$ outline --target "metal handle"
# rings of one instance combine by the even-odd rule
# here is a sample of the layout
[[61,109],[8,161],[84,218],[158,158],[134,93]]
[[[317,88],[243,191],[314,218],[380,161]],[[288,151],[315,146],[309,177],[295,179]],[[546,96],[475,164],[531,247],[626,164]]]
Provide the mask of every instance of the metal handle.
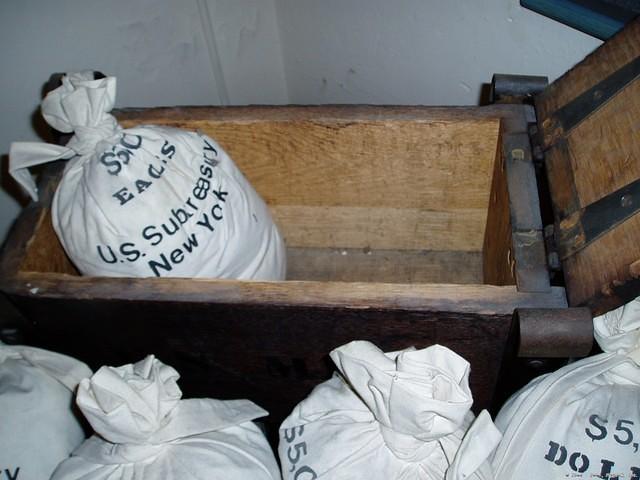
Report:
[[519,330],[519,336],[518,357],[552,358],[571,357],[583,357],[589,354],[593,346],[593,318],[590,310],[584,306],[579,308],[551,309],[531,309],[523,308],[514,310],[514,324]]

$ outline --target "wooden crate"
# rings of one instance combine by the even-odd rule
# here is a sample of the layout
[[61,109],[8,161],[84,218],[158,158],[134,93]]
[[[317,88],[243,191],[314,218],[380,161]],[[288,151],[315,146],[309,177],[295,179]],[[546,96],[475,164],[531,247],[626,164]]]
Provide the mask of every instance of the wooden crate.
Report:
[[222,397],[250,397],[281,416],[332,371],[326,354],[333,348],[354,339],[368,339],[389,350],[437,342],[454,348],[473,363],[472,382],[478,406],[487,406],[491,400],[515,307],[566,307],[564,289],[549,286],[538,292],[522,292],[516,286],[502,140],[506,129],[526,129],[524,106],[497,106],[484,108],[354,107],[174,108],[124,111],[117,114],[124,127],[147,122],[202,131],[219,141],[269,205],[288,246],[288,281],[260,282],[155,278],[135,279],[81,277],[67,258],[52,228],[49,207],[61,166],[50,171],[41,190],[41,199],[25,211],[4,256],[5,292],[33,324],[36,344],[69,353],[95,364],[129,362],[151,351],[183,373],[183,386],[189,394]]
[[[80,277],[64,253],[52,229],[49,209],[62,166],[56,165],[43,174],[40,200],[26,208],[9,238],[2,257],[2,290],[27,319],[23,326],[30,343],[73,355],[93,365],[133,362],[152,352],[181,372],[185,395],[253,399],[272,413],[271,420],[276,425],[314,386],[328,377],[333,369],[327,355],[330,350],[353,339],[370,340],[386,350],[439,343],[452,348],[471,362],[471,384],[477,410],[491,405],[504,359],[513,354],[514,309],[566,309],[566,288],[551,285],[545,246],[529,133],[536,114],[526,105],[495,105],[487,107],[442,108],[428,107],[197,107],[124,110],[116,113],[123,127],[150,123],[203,131],[221,143],[269,205],[286,241],[289,262],[286,282],[265,282],[164,278]],[[540,144],[534,143],[536,154],[547,153],[558,243],[572,306],[587,305],[598,314],[638,295],[638,285],[606,269],[606,260],[593,262],[612,288],[579,295],[572,293],[579,275],[571,264],[575,251],[586,252],[610,233],[586,239],[579,250],[567,248],[566,219],[630,180],[594,168],[590,152],[571,150],[573,165],[595,172],[584,181],[599,185],[600,174],[608,179],[601,192],[573,201],[574,210],[561,207],[554,148],[574,130],[549,129],[548,117],[572,95],[555,104],[549,99],[576,75],[570,73],[538,98]],[[619,62],[609,69],[616,72],[639,55],[638,22],[600,49],[577,77],[594,74],[594,81],[581,84],[587,90],[612,73],[595,67],[600,57]],[[559,317],[535,329],[526,354],[534,356],[555,339],[556,353],[585,331],[585,323],[563,323]],[[588,121],[620,149],[623,164],[633,163],[633,178],[640,177],[639,143],[617,135],[618,129]],[[623,263],[633,275],[640,253],[636,230],[628,235]],[[639,119],[636,94],[622,123],[637,130]],[[608,94],[612,102],[626,104],[616,97],[638,89],[635,79]],[[625,106],[592,108],[590,119],[612,107],[618,114]],[[610,227],[621,227],[640,218],[631,214]],[[607,259],[613,254],[610,246],[596,253]],[[611,157],[604,151],[600,162]],[[616,123],[613,112],[606,119]]]

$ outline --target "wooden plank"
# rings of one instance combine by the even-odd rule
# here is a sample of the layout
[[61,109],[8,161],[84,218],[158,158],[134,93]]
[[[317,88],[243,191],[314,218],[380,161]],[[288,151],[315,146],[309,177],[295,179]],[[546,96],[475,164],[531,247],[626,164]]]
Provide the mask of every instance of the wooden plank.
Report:
[[440,283],[463,284],[483,284],[482,271],[482,253],[476,252],[410,250],[373,250],[369,248],[359,249],[293,248],[287,248],[287,280],[298,280],[353,282],[408,283]]
[[640,81],[636,81],[608,103],[595,115],[585,120],[572,131],[567,140],[571,154],[569,156],[574,174],[575,187],[582,207],[590,204],[610,193],[640,178],[640,104]]
[[394,249],[478,251],[482,250],[487,213],[487,209],[463,209],[447,211],[436,211],[427,209],[382,207],[271,205],[271,212],[285,239],[287,246],[304,247]]
[[277,222],[290,246],[360,248],[450,250],[481,250],[483,245],[491,178],[497,143],[500,109],[491,115],[468,109],[446,109],[399,107],[277,107],[258,108],[194,109],[153,109],[119,115],[124,127],[139,123],[154,123],[201,131],[215,138],[231,156],[272,209]]
[[229,124],[198,124],[197,128],[218,140],[269,204],[340,206],[387,206],[399,208],[425,208],[436,210],[486,207],[495,149],[497,145],[498,121],[463,121],[454,123],[385,121],[381,122],[353,123],[287,122],[243,125]]
[[561,308],[567,305],[563,287],[552,288],[549,293],[538,293],[518,292],[515,286],[428,284],[394,284],[355,282],[328,282],[302,281],[266,282],[173,278],[128,278],[82,277],[60,274],[34,273],[25,272],[12,279],[0,279],[2,289],[12,295],[21,295],[35,299],[42,297],[61,299],[73,298],[86,300],[108,298],[131,301],[146,301],[201,302],[211,304],[236,304],[286,306],[320,306],[329,308],[382,309],[396,310],[441,311],[495,315],[510,315],[514,308]]
[[520,106],[508,105],[493,105],[481,107],[462,107],[406,106],[386,105],[382,106],[364,105],[339,105],[301,106],[233,106],[229,107],[213,106],[185,106],[115,109],[113,113],[124,128],[136,125],[147,124],[171,125],[180,128],[188,128],[196,122],[202,121],[206,122],[217,121],[221,123],[285,122],[316,121],[322,122],[369,121],[393,120],[398,121],[453,122],[488,119],[505,118],[521,110]]
[[[419,282],[454,283],[482,283],[479,252],[411,250],[401,250],[408,245],[397,244],[398,236],[389,235],[385,239],[385,229],[393,230],[405,225],[374,220],[377,212],[366,209],[357,209],[360,215],[339,217],[349,229],[334,228],[342,225],[335,217],[328,222],[326,215],[318,215],[320,222],[311,221],[308,227],[311,231],[308,237],[297,238],[286,233],[291,229],[290,222],[283,222],[288,228],[284,230],[289,246],[287,250],[288,280],[361,281],[407,283]],[[66,255],[52,227],[49,209],[42,209],[35,233],[30,240],[26,254],[20,266],[20,271],[62,273],[77,275],[77,271]],[[372,224],[379,226],[378,238],[362,238],[363,227]],[[297,209],[288,208],[289,216],[299,223],[305,218],[296,216]],[[447,243],[446,236],[441,238],[439,246],[455,248],[457,241]],[[324,248],[300,248],[290,246],[316,243]],[[358,240],[362,239],[360,248],[328,248],[343,245],[358,246],[358,242],[353,240],[350,236]],[[377,245],[388,245],[397,249],[373,250]],[[425,245],[418,237],[408,237],[413,243]],[[430,234],[425,236],[428,245],[434,245]],[[281,221],[280,209],[276,209],[276,217]],[[327,215],[334,213],[334,209],[328,209]]]
[[334,107],[283,108],[275,109],[187,109],[145,110],[137,117],[135,112],[125,112],[120,118],[124,127],[148,122],[201,131],[214,137],[228,152],[268,203],[283,204],[378,206],[383,202],[390,206],[412,208],[428,207],[433,209],[467,207],[485,204],[497,139],[499,123],[498,118],[474,115],[471,110],[457,109],[365,108],[342,109]]
[[[515,285],[515,261],[512,250],[512,229],[509,208],[509,194],[507,186],[505,163],[502,149],[497,149],[494,166],[494,171],[491,188],[491,194],[488,211],[488,215],[483,248],[483,283],[495,285]],[[502,131],[499,143],[502,143]]]
[[545,166],[550,190],[552,197],[552,206],[554,210],[554,214],[556,218],[565,218],[580,209],[580,202],[576,189],[574,177],[574,171],[570,156],[569,148],[566,141],[556,143],[545,155]]

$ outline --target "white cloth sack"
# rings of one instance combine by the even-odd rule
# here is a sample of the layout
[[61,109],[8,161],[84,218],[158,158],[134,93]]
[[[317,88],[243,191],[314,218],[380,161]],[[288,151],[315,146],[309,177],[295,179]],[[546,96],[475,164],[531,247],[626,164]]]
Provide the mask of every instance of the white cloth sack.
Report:
[[54,473],[52,480],[92,479],[162,480],[217,479],[232,480],[241,479],[270,480],[280,478],[276,460],[263,434],[251,420],[267,415],[266,411],[247,400],[224,401],[208,399],[181,400],[181,392],[177,384],[178,372],[151,356],[137,363],[116,368],[103,367],[90,379],[83,380],[78,389],[77,403],[96,433],[82,444]]
[[471,412],[472,396],[468,385],[469,363],[445,347],[437,345],[421,350],[409,350],[386,354],[369,342],[356,341],[335,349],[330,355],[341,374],[319,385],[298,405],[280,427],[279,455],[284,479],[361,479],[376,480],[441,479],[456,480],[465,478],[484,479],[493,478],[487,459],[501,437],[484,410],[475,421]]
[[73,408],[73,391],[82,378],[90,376],[91,372],[86,365],[70,357],[40,349],[23,346],[11,346],[0,343],[0,479],[5,480],[48,480],[58,464],[67,457],[85,438],[79,415]]
[[230,158],[214,140],[202,134],[167,127],[144,126],[123,130],[110,113],[115,101],[116,80],[113,76],[95,81],[91,72],[69,74],[62,78],[62,86],[48,94],[42,103],[42,113],[49,125],[62,132],[76,132],[66,147],[40,143],[13,143],[10,152],[10,173],[37,200],[37,189],[28,168],[32,166],[60,159],[69,159],[52,204],[53,226],[65,250],[80,272],[85,275],[144,277],[204,277],[267,280],[282,280],[285,274],[285,253],[283,241],[265,204]]
[[638,446],[640,442],[640,303],[637,299],[625,306],[594,319],[595,338],[604,353],[572,363],[555,372],[535,379],[507,402],[496,418],[496,425],[504,434],[502,442],[496,450],[492,462],[497,479],[507,480],[573,478],[640,478],[640,457]]

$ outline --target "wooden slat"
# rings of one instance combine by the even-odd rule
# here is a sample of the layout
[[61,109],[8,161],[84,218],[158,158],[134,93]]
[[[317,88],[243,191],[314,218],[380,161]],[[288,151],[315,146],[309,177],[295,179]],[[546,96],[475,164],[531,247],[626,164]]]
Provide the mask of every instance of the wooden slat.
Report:
[[566,140],[557,143],[545,153],[545,164],[550,191],[552,195],[552,202],[556,218],[565,218],[580,209],[579,198],[576,189],[574,177],[574,171],[570,152]]
[[509,195],[506,176],[505,161],[502,150],[497,150],[491,189],[491,196],[489,204],[488,215],[483,250],[483,283],[497,285],[510,285],[515,284],[515,261],[512,249],[512,231],[509,208]]
[[461,209],[453,211],[436,211],[411,208],[332,206],[308,206],[274,205],[270,208],[288,246],[299,247],[355,248],[388,249],[482,251],[487,209]]
[[[450,216],[443,214],[439,230],[430,227],[426,233],[415,229],[422,212],[409,211],[409,218],[398,218],[395,212],[353,208],[346,209],[301,207],[278,207],[273,210],[277,220],[287,228],[282,229],[287,241],[288,280],[359,281],[404,283],[482,283],[481,252],[456,250],[455,247],[467,246],[466,242],[446,241],[446,224]],[[50,211],[42,208],[34,233],[27,243],[27,248],[19,268],[20,272],[42,272],[78,275],[77,271],[65,253],[52,227]],[[388,230],[407,229],[410,224],[412,229],[404,236],[384,234]],[[427,246],[435,246],[450,250],[430,251]],[[482,229],[483,225],[470,224],[473,228]],[[288,235],[292,225],[296,235]],[[402,239],[406,240],[404,244],[394,243]],[[431,217],[430,211],[422,214]],[[460,232],[461,237],[470,232]],[[407,210],[401,210],[402,214],[407,215]]]
[[246,123],[277,122],[338,122],[397,121],[454,122],[507,117],[520,110],[512,105],[492,105],[480,108],[476,107],[458,107],[408,106],[336,105],[303,106],[242,106],[220,107],[201,106],[138,108],[114,109],[114,114],[123,127],[127,128],[134,125],[147,124],[172,125],[181,128],[188,128],[196,122]]
[[488,186],[497,143],[498,122],[489,120],[449,122],[374,121],[348,122],[272,122],[243,124],[208,122],[198,122],[193,126],[216,139],[230,155],[269,204],[341,206],[387,206],[399,208],[429,208],[435,210],[481,207],[486,208]]
[[555,287],[548,293],[536,293],[518,292],[515,286],[430,284],[388,284],[357,282],[317,282],[307,281],[265,282],[171,278],[129,278],[81,277],[61,274],[33,273],[25,272],[8,281],[2,281],[2,289],[11,295],[23,295],[34,298],[44,297],[58,299],[73,298],[85,300],[107,298],[131,301],[201,302],[205,303],[285,306],[289,305],[351,308],[457,312],[466,313],[510,315],[514,308],[561,308],[567,305],[563,288]]
[[405,250],[373,250],[369,248],[359,249],[293,248],[287,248],[287,280],[294,280],[395,283],[440,283],[463,284],[483,284],[482,269],[482,254],[478,252]]
[[571,153],[570,157],[577,192],[581,206],[589,205],[607,194],[624,186],[640,177],[640,81],[636,81],[604,106],[599,112],[581,123],[568,137],[569,146]]

